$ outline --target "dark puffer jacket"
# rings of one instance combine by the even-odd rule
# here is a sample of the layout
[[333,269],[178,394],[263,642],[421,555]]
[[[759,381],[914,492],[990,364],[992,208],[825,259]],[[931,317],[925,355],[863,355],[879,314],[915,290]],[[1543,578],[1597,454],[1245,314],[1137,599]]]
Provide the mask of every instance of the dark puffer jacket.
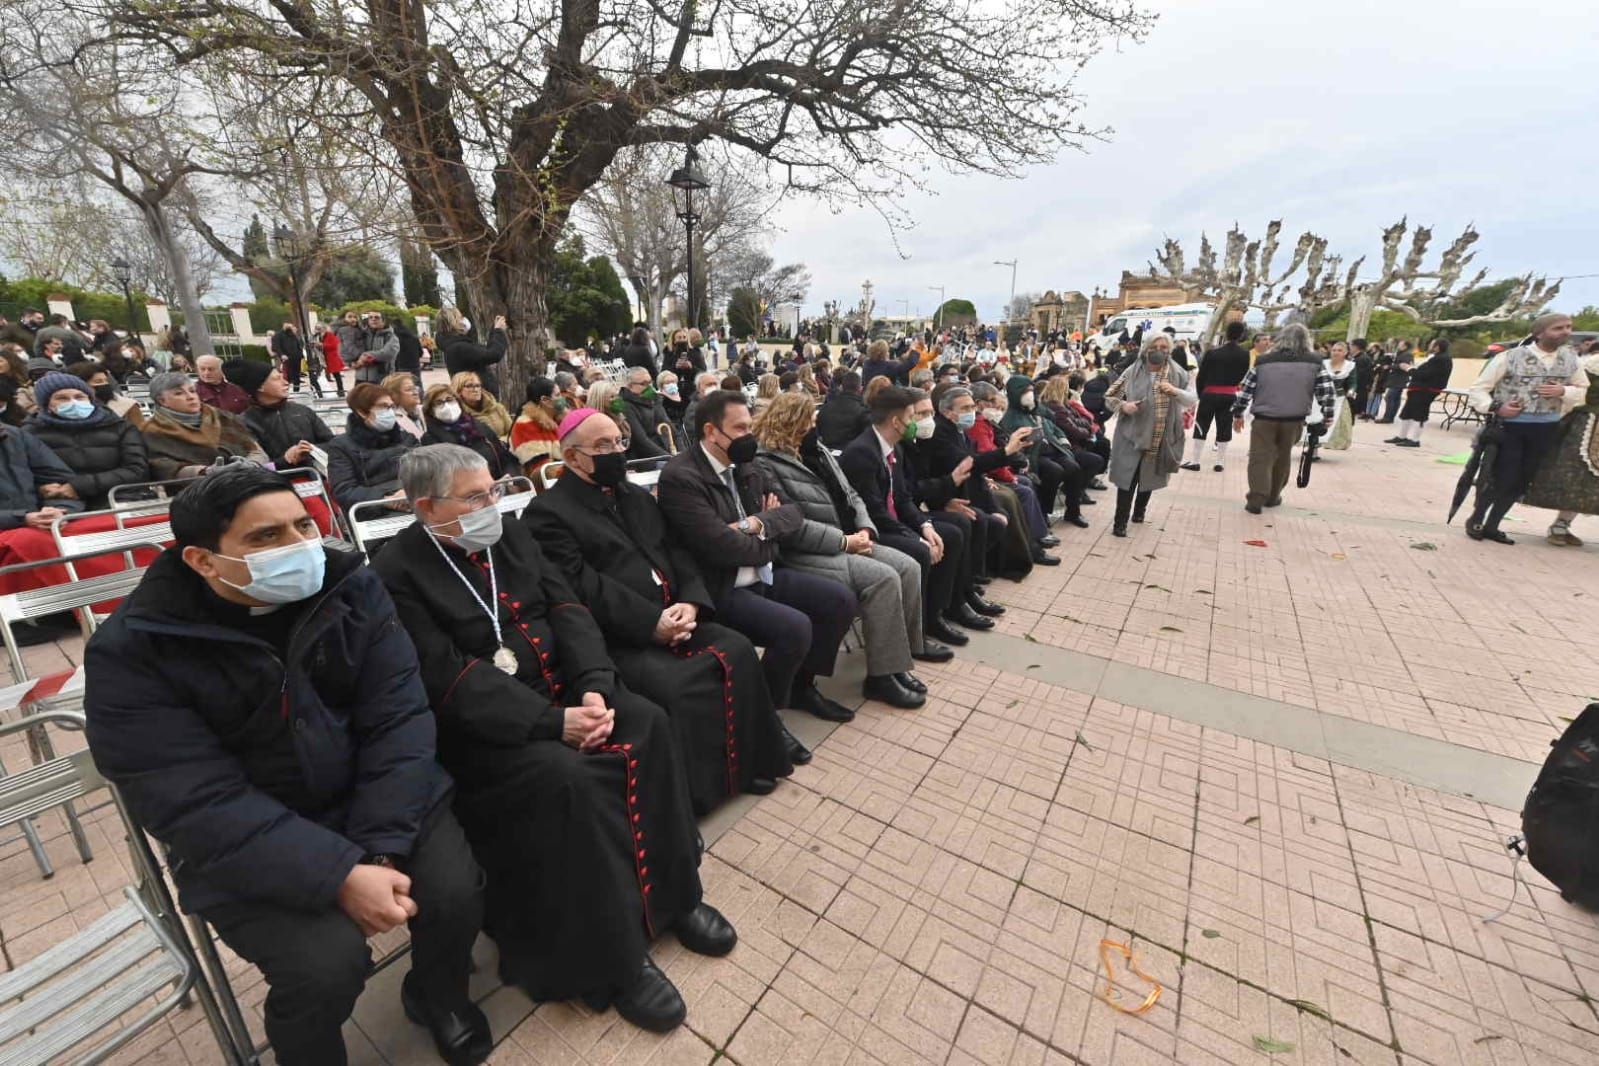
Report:
[[348,872],[366,854],[409,855],[424,814],[449,791],[451,780],[435,759],[435,724],[419,677],[416,653],[383,586],[355,555],[330,551],[322,591],[299,610],[282,660],[270,643],[220,622],[215,598],[173,548],[157,559],[135,591],[90,641],[86,651],[85,709],[89,745],[98,768],[120,787],[139,824],[172,849],[172,869],[185,909],[192,912],[239,901],[261,901],[303,911],[331,907]]
[[839,450],[845,447],[870,425],[869,410],[861,393],[839,391],[831,394],[817,413],[816,428],[821,441],[829,448]]
[[[254,403],[243,415],[243,420],[272,462],[281,469],[285,466],[284,455],[288,449],[303,440],[321,446],[331,441],[334,435],[327,425],[310,407],[289,400],[275,407],[268,407]],[[308,458],[300,466],[310,463]]]
[[769,483],[781,498],[800,507],[805,519],[800,531],[782,544],[783,551],[835,556],[843,550],[842,535],[862,529],[877,532],[863,501],[844,475],[830,452],[819,448],[809,462],[827,474],[826,481],[800,455],[763,449],[758,454],[757,463],[765,473]]
[[138,428],[104,408],[97,407],[90,419],[80,421],[36,416],[23,427],[50,448],[74,473],[70,483],[86,510],[102,510],[109,506],[108,494],[115,486],[151,481],[151,477],[144,437]]
[[398,488],[398,468],[401,458],[419,442],[411,433],[398,427],[381,434],[374,430],[353,413],[345,433],[333,438],[327,446],[330,488],[339,506],[346,510],[358,502],[380,499]]

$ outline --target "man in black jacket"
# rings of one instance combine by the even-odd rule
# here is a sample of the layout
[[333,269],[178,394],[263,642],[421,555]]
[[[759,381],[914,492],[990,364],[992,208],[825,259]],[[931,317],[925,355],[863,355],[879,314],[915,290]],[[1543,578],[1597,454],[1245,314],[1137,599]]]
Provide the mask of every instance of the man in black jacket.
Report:
[[890,357],[889,345],[884,339],[871,342],[861,369],[861,378],[863,387],[879,376],[888,376],[893,384],[903,386],[907,383],[908,375],[916,368],[920,358],[919,353],[913,350],[897,361]]
[[251,398],[252,404],[242,415],[243,420],[277,468],[313,465],[312,447],[325,445],[335,436],[322,419],[309,407],[289,400],[289,386],[279,371],[265,364],[242,359],[233,359],[224,364],[223,371],[227,380],[243,389]]
[[[270,353],[286,378],[291,390],[300,391],[306,350],[297,328],[292,322],[285,322],[280,330],[271,335],[269,342]],[[313,373],[309,379],[314,395],[321,396],[320,384]]]
[[880,390],[870,406],[872,425],[845,448],[838,463],[862,499],[878,532],[878,540],[917,559],[926,575],[923,598],[925,635],[955,647],[968,644],[970,638],[949,623],[956,623],[974,629],[992,629],[995,623],[971,610],[966,595],[973,590],[967,531],[961,524],[926,512],[913,497],[907,465],[910,461],[902,445],[918,434],[914,410],[921,391],[892,386]]
[[391,327],[399,343],[399,349],[394,364],[394,371],[408,373],[420,383],[422,347],[418,336],[397,319]]
[[[967,538],[974,581],[985,581],[990,573],[990,549],[1002,539],[1006,522],[981,475],[1003,464],[991,453],[983,457],[984,471],[977,470],[978,457],[962,431],[950,419],[951,411],[947,406],[941,417],[931,396],[923,394],[912,408],[918,430],[917,439],[906,445],[916,474],[912,490],[918,501],[934,515],[962,525]],[[973,611],[987,618],[1005,614],[1004,608],[984,600],[974,583],[964,598]],[[962,396],[975,417],[970,391],[954,385],[940,385],[938,395],[949,403]]]
[[630,428],[630,444],[627,454],[628,459],[642,459],[669,456],[671,452],[660,428],[663,424],[670,424],[670,420],[646,370],[635,367],[628,371],[626,384],[619,394],[624,406],[623,411]]
[[414,951],[402,995],[408,1017],[428,1025],[441,1054],[451,1064],[481,1063],[492,1049],[487,1021],[467,996],[472,949],[481,921],[480,873],[450,806],[451,781],[435,760],[435,731],[413,649],[382,586],[356,555],[325,552],[314,524],[289,481],[257,466],[230,467],[185,489],[170,509],[174,542],[87,647],[85,704],[89,741],[100,769],[121,788],[136,820],[171,849],[171,868],[185,909],[203,915],[236,953],[261,969],[268,984],[265,1029],[281,1064],[344,1063],[341,1031],[369,974],[368,938],[408,922]]
[[640,324],[633,330],[628,343],[622,349],[620,355],[624,365],[629,368],[636,367],[646,370],[651,381],[655,379],[659,371],[654,352],[651,348],[649,330]]
[[869,413],[862,395],[862,376],[854,370],[839,375],[837,388],[825,400],[816,417],[816,430],[819,438],[828,449],[841,450],[870,426]]
[[1227,343],[1204,353],[1198,369],[1195,386],[1199,394],[1198,406],[1188,458],[1181,466],[1187,470],[1199,470],[1203,445],[1214,422],[1216,435],[1215,473],[1223,471],[1227,449],[1232,437],[1231,407],[1240,385],[1250,368],[1250,355],[1240,344],[1248,329],[1241,320],[1227,323],[1224,335]]
[[796,505],[784,503],[773,491],[755,460],[757,446],[748,399],[741,392],[720,389],[699,403],[691,430],[698,444],[684,449],[664,467],[657,488],[661,507],[680,540],[695,557],[720,620],[765,648],[762,663],[775,705],[801,709],[829,721],[849,721],[855,713],[822,695],[815,685],[816,675],[831,675],[839,646],[859,607],[855,594],[845,585],[796,570],[776,566],[779,540],[799,528],[804,516]]

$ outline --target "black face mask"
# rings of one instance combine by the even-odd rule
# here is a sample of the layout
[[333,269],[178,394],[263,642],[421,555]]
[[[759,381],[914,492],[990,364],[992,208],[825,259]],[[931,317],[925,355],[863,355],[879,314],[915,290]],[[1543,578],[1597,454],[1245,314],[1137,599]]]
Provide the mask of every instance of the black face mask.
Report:
[[110,402],[115,397],[115,388],[112,384],[93,385],[93,391],[96,399],[102,403]]
[[750,433],[740,437],[732,439],[726,448],[730,463],[736,465],[750,462],[755,459],[758,449],[758,442],[754,435]]
[[603,487],[614,487],[625,481],[627,472],[625,452],[614,452],[589,456],[592,466],[592,478],[595,483]]
[[676,342],[675,347],[676,351],[681,352],[688,352],[690,345],[686,342]]

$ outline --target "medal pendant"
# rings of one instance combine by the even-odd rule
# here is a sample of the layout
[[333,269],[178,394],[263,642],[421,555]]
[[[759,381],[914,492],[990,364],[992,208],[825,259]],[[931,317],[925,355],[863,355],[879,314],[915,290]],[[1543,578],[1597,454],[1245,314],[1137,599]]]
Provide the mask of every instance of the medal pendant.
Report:
[[507,647],[501,646],[494,654],[492,660],[494,666],[507,674],[515,674],[518,668],[518,663],[515,654]]

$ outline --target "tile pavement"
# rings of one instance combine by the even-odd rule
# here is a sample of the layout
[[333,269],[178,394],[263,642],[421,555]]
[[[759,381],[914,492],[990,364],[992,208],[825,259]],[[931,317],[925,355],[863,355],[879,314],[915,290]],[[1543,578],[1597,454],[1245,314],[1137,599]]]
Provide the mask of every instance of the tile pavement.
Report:
[[[1599,1058],[1599,918],[1574,910],[1533,872],[1501,922],[1481,922],[1510,896],[1509,866],[1498,841],[1517,826],[1516,812],[1460,794],[1254,739],[1189,709],[1116,702],[1097,684],[1108,663],[1274,701],[1272,706],[1434,739],[1533,765],[1568,718],[1599,690],[1599,667],[1581,635],[1599,591],[1599,553],[1537,544],[1547,514],[1518,511],[1519,547],[1472,544],[1438,520],[1458,469],[1435,459],[1467,447],[1467,432],[1430,430],[1419,452],[1381,447],[1382,427],[1360,426],[1353,450],[1331,456],[1281,510],[1256,518],[1241,511],[1242,454],[1225,474],[1181,474],[1126,541],[1108,537],[1108,499],[1091,511],[1096,529],[1064,538],[1063,565],[991,591],[1011,608],[997,631],[1032,648],[1019,658],[980,641],[950,665],[923,669],[934,698],[911,715],[871,704],[819,744],[815,760],[769,798],[736,804],[707,824],[706,895],[737,922],[742,943],[727,959],[700,959],[665,937],[656,956],[689,1001],[689,1024],[669,1037],[651,1036],[573,1004],[533,1004],[492,982],[492,945],[482,944],[479,992],[497,1028],[496,1063],[1117,1063],[1586,1064]],[[105,910],[125,875],[111,823],[89,819],[97,860],[80,863],[57,815],[40,823],[60,873],[41,881],[20,841],[0,847],[0,951],[13,967]],[[375,979],[348,1031],[357,1063],[430,1062],[418,1033],[397,1016],[397,967]],[[1102,939],[1124,944],[1165,990],[1153,1010],[1135,1017],[1108,1007],[1099,949]],[[197,1012],[187,1011],[139,1039],[117,1062],[216,1062]],[[64,668],[82,651],[69,643],[28,651],[30,669]],[[258,1025],[262,985],[237,964],[241,998]],[[852,656],[832,686],[841,695],[860,668]],[[1143,983],[1127,977],[1122,999],[1141,999]]]

